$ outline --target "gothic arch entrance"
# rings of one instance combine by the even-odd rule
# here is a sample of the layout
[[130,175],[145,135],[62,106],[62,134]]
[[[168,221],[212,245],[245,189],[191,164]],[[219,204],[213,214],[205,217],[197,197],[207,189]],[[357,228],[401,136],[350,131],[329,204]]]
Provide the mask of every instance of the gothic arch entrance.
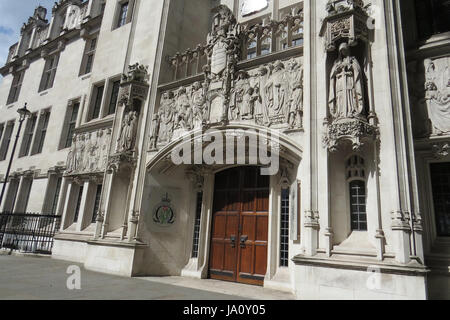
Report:
[[209,278],[263,286],[267,268],[269,209],[270,177],[261,175],[259,167],[246,166],[227,169],[216,174],[215,179],[209,263]]

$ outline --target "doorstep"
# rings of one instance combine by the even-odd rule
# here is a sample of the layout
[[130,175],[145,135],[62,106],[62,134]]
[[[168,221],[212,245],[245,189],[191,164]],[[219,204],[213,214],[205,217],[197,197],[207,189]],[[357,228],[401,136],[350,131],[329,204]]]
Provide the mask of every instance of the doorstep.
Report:
[[201,290],[230,295],[240,296],[244,298],[258,300],[295,300],[295,295],[290,293],[262,287],[243,284],[210,279],[198,279],[176,276],[169,276],[165,277],[135,277],[138,279],[166,284],[188,288]]

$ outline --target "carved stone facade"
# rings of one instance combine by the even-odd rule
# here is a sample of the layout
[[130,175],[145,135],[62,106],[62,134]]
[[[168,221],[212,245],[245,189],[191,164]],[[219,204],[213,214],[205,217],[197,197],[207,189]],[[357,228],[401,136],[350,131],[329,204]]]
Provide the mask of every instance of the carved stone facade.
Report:
[[100,173],[105,171],[107,166],[109,148],[111,141],[111,129],[101,129],[97,131],[78,134],[73,135],[72,144],[68,155],[66,164],[67,168],[66,173],[68,175],[78,175],[92,173]]
[[153,117],[153,131],[151,135],[150,150],[156,150],[192,130],[220,125],[236,123],[248,123],[281,130],[285,132],[303,130],[303,58],[293,58],[286,60],[279,60],[246,70],[238,68],[241,55],[241,39],[244,34],[227,7],[222,6],[216,9],[213,21],[212,31],[208,36],[206,48],[208,62],[203,68],[206,80],[172,90],[162,92],[159,106]]
[[[328,116],[325,122],[328,127],[324,142],[327,148],[332,152],[337,150],[340,142],[351,141],[353,150],[358,151],[362,147],[364,139],[377,140],[378,130],[376,126],[376,117],[373,106],[369,106],[369,93],[367,93],[367,76],[361,63],[353,53],[351,49],[361,45],[366,47],[370,42],[369,30],[367,26],[369,17],[362,1],[342,1],[330,0],[327,4],[327,10],[328,14],[323,23],[321,35],[325,37],[325,46],[329,55],[335,54],[337,56],[330,68],[329,75],[328,104]],[[368,51],[363,49],[363,57],[368,58]]]
[[[0,178],[5,179],[11,147],[18,130],[17,109],[27,103],[33,116],[25,121],[17,143],[20,155],[14,154],[2,211],[30,211],[61,215],[61,226],[53,244],[53,257],[76,262],[94,270],[125,276],[182,276],[198,278],[235,274],[234,280],[289,292],[299,299],[405,299],[448,298],[450,218],[447,211],[450,191],[450,69],[448,33],[439,33],[427,39],[415,39],[414,1],[348,0],[220,0],[128,1],[128,12],[118,19],[124,1],[80,0],[58,0],[47,20],[45,9],[39,6],[22,29],[20,40],[10,48],[0,87]],[[230,267],[212,265],[223,258],[228,251],[237,264]],[[175,157],[191,150],[191,162],[176,163]],[[38,92],[39,82],[43,82],[54,77],[54,86]],[[206,133],[215,132],[226,144],[217,146]],[[18,89],[18,101],[5,104],[8,95]],[[219,250],[215,231],[226,229]],[[279,170],[266,177],[262,172],[272,164]],[[377,288],[366,285],[381,275]],[[269,164],[260,160],[264,151]]]

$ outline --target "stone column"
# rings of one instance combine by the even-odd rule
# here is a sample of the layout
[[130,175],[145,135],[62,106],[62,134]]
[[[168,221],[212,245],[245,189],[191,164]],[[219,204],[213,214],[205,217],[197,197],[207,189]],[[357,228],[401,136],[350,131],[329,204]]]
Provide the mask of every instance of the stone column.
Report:
[[277,256],[279,248],[278,234],[279,226],[280,212],[281,197],[280,192],[279,175],[275,175],[270,177],[270,184],[269,207],[268,237],[267,271],[266,274],[266,279],[271,279],[275,274],[277,270],[278,262]]
[[93,207],[93,204],[96,192],[96,183],[89,179],[84,180],[84,185],[83,192],[80,205],[79,214],[77,224],[77,231],[80,232],[90,224],[90,217],[88,213],[92,211]]
[[392,224],[391,226],[393,238],[393,244],[397,263],[398,262],[404,264],[410,263],[410,239],[411,229],[409,224],[410,216],[408,212],[400,211],[394,211],[391,213],[392,217]]
[[62,216],[64,211],[64,207],[65,201],[68,195],[67,193],[69,181],[69,178],[65,177],[63,177],[62,180],[60,194],[58,200],[56,211],[56,215],[61,216]]
[[63,211],[61,219],[61,228],[60,230],[62,231],[68,227],[72,224],[68,221],[69,219],[71,207],[71,203],[73,198],[74,189],[74,183],[72,179],[64,178],[65,179],[67,184],[66,189],[66,196],[61,198],[60,202],[64,201],[63,207]]
[[204,188],[202,208],[201,216],[201,220],[199,242],[199,246],[198,265],[202,280],[203,279],[207,278],[208,272],[208,267],[210,247],[210,241],[211,229],[213,204],[214,190],[214,174],[211,172],[204,172]]
[[115,173],[113,172],[114,173],[107,174],[106,177],[104,186],[105,190],[105,194],[102,200],[103,206],[103,210],[104,214],[102,223],[100,236],[101,238],[105,238],[108,232],[109,219],[111,208],[110,209],[111,203],[111,197],[114,177]]

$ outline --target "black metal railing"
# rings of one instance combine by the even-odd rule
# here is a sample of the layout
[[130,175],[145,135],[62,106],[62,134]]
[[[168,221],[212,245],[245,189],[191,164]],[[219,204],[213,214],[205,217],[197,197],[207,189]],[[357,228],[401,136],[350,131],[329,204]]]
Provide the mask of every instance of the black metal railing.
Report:
[[60,216],[25,213],[0,213],[0,248],[4,248],[12,250],[16,250],[21,252],[30,253],[51,254],[53,246],[53,239],[55,234],[59,229],[61,218]]

